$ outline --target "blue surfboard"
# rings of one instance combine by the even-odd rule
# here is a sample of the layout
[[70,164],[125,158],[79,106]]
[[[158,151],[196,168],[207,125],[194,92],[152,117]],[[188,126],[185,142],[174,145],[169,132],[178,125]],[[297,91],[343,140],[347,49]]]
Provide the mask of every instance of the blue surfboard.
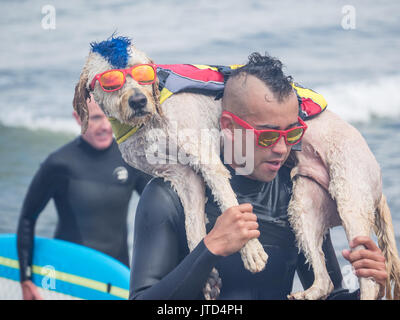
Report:
[[[32,270],[32,282],[40,289],[59,294],[62,300],[63,295],[74,298],[93,300],[105,300],[128,299],[130,272],[126,266],[114,258],[93,249],[69,242],[60,240],[35,237],[34,242],[34,254]],[[19,267],[15,234],[2,234],[0,238],[0,282],[12,283],[19,286]],[[8,289],[2,284],[0,291]]]

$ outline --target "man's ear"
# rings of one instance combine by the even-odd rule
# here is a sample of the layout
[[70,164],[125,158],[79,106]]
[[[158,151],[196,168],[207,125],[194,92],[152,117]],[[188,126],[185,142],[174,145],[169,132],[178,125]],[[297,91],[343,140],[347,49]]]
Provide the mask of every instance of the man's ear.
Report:
[[225,130],[233,131],[234,127],[233,124],[233,120],[231,116],[227,114],[222,114],[220,118],[220,126],[221,130],[227,131]]
[[76,86],[73,101],[73,106],[75,111],[79,117],[81,124],[81,130],[82,134],[86,132],[88,125],[89,118],[89,114],[87,104],[87,100],[90,99],[90,94],[86,87],[87,81],[88,81],[88,77],[86,73],[82,72],[79,81]]
[[82,124],[82,123],[78,114],[76,111],[73,111],[72,114],[76,121],[79,126],[83,125]]
[[234,130],[233,121],[231,116],[226,114],[222,114],[220,118],[220,129],[222,134],[221,139],[221,146],[226,144],[227,143],[232,143],[234,139]]

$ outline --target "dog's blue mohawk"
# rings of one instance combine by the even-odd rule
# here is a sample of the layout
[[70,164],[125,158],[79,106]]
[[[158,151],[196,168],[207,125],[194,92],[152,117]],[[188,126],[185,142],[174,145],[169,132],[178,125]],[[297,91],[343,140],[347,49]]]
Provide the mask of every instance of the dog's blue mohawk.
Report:
[[121,69],[126,67],[128,63],[128,58],[130,53],[129,48],[131,44],[131,39],[125,37],[119,36],[115,38],[114,33],[110,38],[104,41],[98,43],[94,42],[90,43],[92,53],[93,52],[98,53],[106,59],[110,64],[116,68],[120,68]]

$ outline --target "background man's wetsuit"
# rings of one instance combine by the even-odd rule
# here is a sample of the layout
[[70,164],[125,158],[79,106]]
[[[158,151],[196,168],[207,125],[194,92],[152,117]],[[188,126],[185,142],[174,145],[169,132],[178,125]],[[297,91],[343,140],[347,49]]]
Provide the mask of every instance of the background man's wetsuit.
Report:
[[[285,299],[291,291],[296,268],[303,286],[307,288],[313,283],[314,275],[305,263],[304,255],[298,253],[293,232],[288,224],[287,209],[291,194],[290,168],[282,167],[273,181],[267,183],[248,179],[242,176],[234,175],[233,169],[228,166],[232,174],[231,185],[237,196],[239,203],[252,203],[253,211],[257,216],[261,234],[259,238],[269,256],[266,269],[259,273],[253,274],[245,270],[239,252],[226,257],[213,255],[202,242],[190,254],[187,245],[183,209],[177,194],[168,183],[159,178],[153,179],[146,187],[139,202],[136,214],[134,246],[131,272],[130,299],[203,299],[202,290],[212,268],[216,267],[222,280],[220,299]],[[341,287],[342,277],[329,234],[324,243],[324,249],[328,270],[336,290],[329,298],[342,299],[356,299],[359,292],[351,293]],[[207,197],[206,212],[210,223],[207,224],[207,233],[211,230],[221,212],[213,200],[211,192],[207,188]]]
[[150,177],[126,164],[123,159],[115,141],[106,150],[97,150],[80,137],[74,140],[48,156],[34,177],[32,181],[24,201],[17,231],[18,239],[17,243],[20,267],[21,282],[30,278],[30,267],[32,262],[34,229],[37,218],[50,199],[54,199],[58,215],[58,222],[54,237],[93,248],[114,257],[129,266],[129,260],[127,244],[127,216],[130,198],[135,189],[140,195]]

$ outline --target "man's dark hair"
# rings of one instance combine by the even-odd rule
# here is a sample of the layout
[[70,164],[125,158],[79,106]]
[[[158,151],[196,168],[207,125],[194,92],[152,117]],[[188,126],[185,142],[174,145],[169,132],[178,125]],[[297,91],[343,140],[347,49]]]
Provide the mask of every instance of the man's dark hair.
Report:
[[247,64],[242,67],[233,70],[229,77],[232,78],[248,74],[256,77],[260,80],[264,82],[278,100],[280,101],[289,96],[293,89],[291,85],[293,78],[290,76],[286,76],[282,70],[283,65],[281,61],[268,55],[267,52],[264,56],[257,52],[253,52],[249,57]]

